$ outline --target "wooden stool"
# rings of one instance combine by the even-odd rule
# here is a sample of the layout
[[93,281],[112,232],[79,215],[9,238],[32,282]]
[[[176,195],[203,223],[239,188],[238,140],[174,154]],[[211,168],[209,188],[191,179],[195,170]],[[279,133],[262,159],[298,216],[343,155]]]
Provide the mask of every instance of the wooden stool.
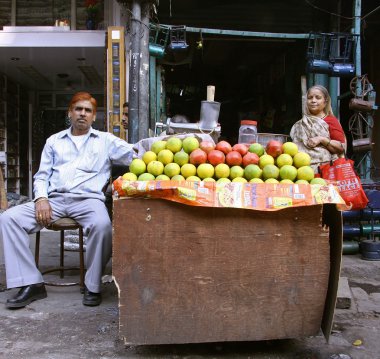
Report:
[[[60,266],[55,268],[49,269],[41,273],[44,274],[56,271],[60,271],[60,278],[64,278],[64,270],[80,270],[80,277],[79,282],[66,283],[56,282],[45,282],[46,285],[59,286],[68,286],[79,285],[82,293],[84,290],[84,271],[85,273],[84,264],[83,235],[83,227],[73,219],[68,217],[63,217],[53,222],[46,227],[47,229],[56,231],[60,231]],[[72,230],[74,229],[79,229],[79,258],[80,264],[79,268],[77,267],[64,267],[64,230]],[[40,235],[40,230],[36,233],[35,252],[35,261],[38,269],[39,261]]]

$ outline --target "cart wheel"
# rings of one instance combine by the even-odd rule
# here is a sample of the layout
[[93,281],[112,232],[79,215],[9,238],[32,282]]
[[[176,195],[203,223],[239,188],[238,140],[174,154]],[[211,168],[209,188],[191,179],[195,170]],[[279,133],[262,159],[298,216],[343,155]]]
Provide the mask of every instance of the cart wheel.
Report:
[[[359,77],[355,77],[351,80],[350,84],[350,88],[351,92],[355,97],[363,99],[367,94],[373,90],[373,88],[367,77],[367,75],[366,74]],[[360,89],[359,93],[357,93],[358,88],[359,89]]]
[[359,112],[355,112],[350,118],[348,122],[349,126],[349,130],[353,137],[353,139],[363,138],[368,137],[368,129],[372,127],[365,116],[361,113]]

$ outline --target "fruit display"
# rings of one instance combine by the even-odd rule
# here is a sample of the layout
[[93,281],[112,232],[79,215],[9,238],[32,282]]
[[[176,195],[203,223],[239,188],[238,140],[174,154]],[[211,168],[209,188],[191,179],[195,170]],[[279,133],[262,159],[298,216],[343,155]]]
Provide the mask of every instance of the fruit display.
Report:
[[200,141],[194,136],[190,135],[182,139],[173,136],[165,140],[158,140],[153,142],[148,150],[139,158],[134,159],[130,166],[130,172],[124,174],[122,179],[143,181],[152,180],[176,180],[199,181],[267,183],[280,183],[327,184],[322,178],[315,178],[314,171],[310,166],[311,160],[310,156],[304,152],[299,152],[296,144],[292,142],[281,143],[275,140],[269,141],[265,147],[258,143],[254,143],[250,145],[240,144],[232,145],[226,141],[221,141],[215,144],[210,141]]

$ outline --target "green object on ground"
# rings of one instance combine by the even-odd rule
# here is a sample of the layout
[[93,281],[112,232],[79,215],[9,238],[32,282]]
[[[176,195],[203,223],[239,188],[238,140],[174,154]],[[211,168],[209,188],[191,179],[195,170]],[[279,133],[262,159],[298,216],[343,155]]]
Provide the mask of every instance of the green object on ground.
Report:
[[343,254],[355,254],[359,253],[359,244],[357,241],[345,240],[343,242]]

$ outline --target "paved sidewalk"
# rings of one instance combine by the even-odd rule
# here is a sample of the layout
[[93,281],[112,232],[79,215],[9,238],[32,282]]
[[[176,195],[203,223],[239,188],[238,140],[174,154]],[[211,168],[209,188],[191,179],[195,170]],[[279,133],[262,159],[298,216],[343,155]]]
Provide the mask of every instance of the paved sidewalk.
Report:
[[[34,302],[20,310],[6,310],[4,304],[7,298],[18,290],[5,290],[5,276],[3,262],[2,248],[0,248],[0,334],[1,338],[0,351],[0,358],[35,359],[51,358],[58,359],[82,358],[86,359],[101,358],[244,358],[271,359],[376,359],[380,358],[380,261],[371,262],[360,259],[360,255],[344,256],[341,277],[347,277],[352,297],[351,309],[337,309],[330,344],[327,344],[322,334],[312,337],[298,339],[261,342],[221,343],[149,346],[126,347],[118,337],[118,297],[116,284],[107,282],[102,284],[103,302],[99,307],[86,307],[82,305],[82,297],[78,286],[70,287],[47,287],[49,298]],[[57,232],[43,231],[41,241],[41,257],[40,261],[42,269],[58,264],[59,259],[59,236]],[[65,251],[65,263],[74,266],[78,264],[78,253]],[[66,274],[68,279],[79,279],[75,272]],[[110,279],[111,263],[108,264],[105,279]],[[358,340],[362,341],[360,345],[352,344]],[[57,279],[55,273],[48,276]],[[34,235],[31,242],[34,246]]]

